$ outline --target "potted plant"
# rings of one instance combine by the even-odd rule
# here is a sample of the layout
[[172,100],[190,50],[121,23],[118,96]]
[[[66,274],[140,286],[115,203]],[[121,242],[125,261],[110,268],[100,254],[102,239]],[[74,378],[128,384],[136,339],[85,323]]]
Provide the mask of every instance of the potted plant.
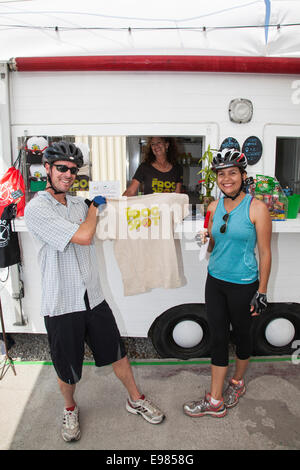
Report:
[[197,174],[201,175],[201,179],[199,181],[205,189],[205,194],[200,194],[200,202],[204,204],[204,211],[206,214],[206,209],[209,204],[215,198],[210,194],[215,185],[216,181],[216,173],[211,168],[213,157],[213,152],[217,150],[211,148],[209,144],[207,149],[200,159],[199,158],[198,164],[201,164],[201,170]]

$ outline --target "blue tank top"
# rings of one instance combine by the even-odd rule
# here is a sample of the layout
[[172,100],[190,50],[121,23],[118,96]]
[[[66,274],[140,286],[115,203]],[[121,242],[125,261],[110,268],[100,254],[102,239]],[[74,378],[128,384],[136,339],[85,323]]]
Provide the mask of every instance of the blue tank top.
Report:
[[258,267],[255,252],[256,240],[257,242],[255,226],[250,219],[249,212],[252,196],[247,194],[239,205],[230,212],[226,232],[220,234],[220,228],[224,223],[223,216],[227,213],[224,206],[224,198],[220,199],[216,208],[213,220],[212,235],[215,241],[215,245],[209,259],[208,270],[209,274],[215,278],[229,282],[240,284],[250,284],[258,279]]

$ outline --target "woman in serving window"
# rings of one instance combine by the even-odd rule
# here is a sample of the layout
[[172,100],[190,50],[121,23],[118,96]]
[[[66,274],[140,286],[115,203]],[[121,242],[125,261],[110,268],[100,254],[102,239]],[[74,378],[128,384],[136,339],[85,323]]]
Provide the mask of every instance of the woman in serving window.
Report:
[[175,139],[166,137],[150,137],[147,143],[144,160],[137,169],[129,186],[122,196],[135,196],[138,192],[140,184],[143,184],[144,188],[143,194],[149,194],[159,192],[175,192],[180,193],[182,184],[183,174],[182,166],[177,163],[177,151]]

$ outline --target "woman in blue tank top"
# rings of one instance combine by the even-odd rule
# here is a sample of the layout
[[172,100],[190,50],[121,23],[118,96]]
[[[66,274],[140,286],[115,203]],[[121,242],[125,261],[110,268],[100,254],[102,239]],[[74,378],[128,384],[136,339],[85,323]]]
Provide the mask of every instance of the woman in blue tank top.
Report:
[[[271,265],[271,239],[272,225],[270,216],[266,205],[243,191],[247,163],[246,156],[233,149],[225,149],[213,158],[213,168],[217,173],[217,185],[224,195],[221,199],[212,202],[208,208],[210,215],[208,231],[210,240],[208,249],[211,253],[209,262],[205,293],[207,316],[211,338],[211,391],[202,399],[184,404],[184,412],[193,418],[208,415],[219,417],[225,416],[228,408],[234,407],[245,392],[244,376],[252,350],[251,337],[251,318],[263,312],[267,305],[266,294]],[[236,363],[235,372],[224,392],[223,387],[228,368],[230,325],[236,347]],[[255,252],[257,244],[259,263],[257,263]]]

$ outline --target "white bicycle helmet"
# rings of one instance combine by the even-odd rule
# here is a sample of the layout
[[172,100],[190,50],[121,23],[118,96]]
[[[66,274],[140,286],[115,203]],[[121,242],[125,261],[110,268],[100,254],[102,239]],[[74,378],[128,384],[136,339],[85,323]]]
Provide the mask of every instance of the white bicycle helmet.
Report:
[[235,149],[230,149],[226,148],[217,153],[213,158],[212,165],[212,170],[216,171],[220,169],[232,167],[238,167],[242,170],[245,170],[247,166],[247,160],[244,154]]

